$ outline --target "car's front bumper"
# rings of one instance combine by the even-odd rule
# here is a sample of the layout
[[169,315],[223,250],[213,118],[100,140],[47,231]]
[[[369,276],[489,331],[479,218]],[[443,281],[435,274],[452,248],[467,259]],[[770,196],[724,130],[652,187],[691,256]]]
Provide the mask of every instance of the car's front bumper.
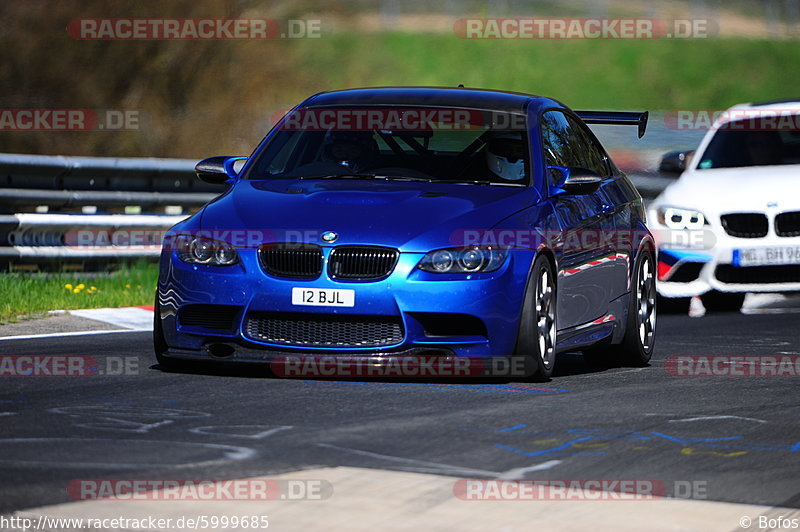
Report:
[[[176,358],[210,359],[217,358],[246,361],[269,361],[284,355],[335,355],[388,357],[409,354],[478,358],[510,356],[514,351],[528,271],[534,252],[514,252],[500,269],[491,273],[467,275],[440,275],[423,272],[416,267],[423,253],[402,253],[392,273],[385,279],[368,282],[345,282],[332,280],[323,273],[318,279],[310,280],[276,278],[265,273],[258,262],[256,250],[240,250],[240,264],[224,267],[186,264],[169,252],[162,254],[158,293],[161,327],[169,350],[167,354]],[[403,335],[391,344],[331,346],[289,341],[275,342],[263,341],[248,332],[248,319],[268,313],[287,320],[310,318],[315,319],[362,320],[368,328],[370,320],[394,321],[399,324]],[[355,290],[355,307],[313,307],[292,305],[292,287],[343,289]],[[186,323],[182,314],[189,305],[203,305],[212,310],[221,309],[217,321]]]
[[[800,264],[786,260],[784,264],[743,265],[737,264],[736,254],[749,249],[780,249],[793,248],[800,251],[800,237],[779,237],[771,235],[761,238],[734,238],[719,230],[705,229],[705,238],[679,238],[679,232],[656,227],[654,233],[658,242],[659,252],[658,266],[659,270],[658,292],[664,297],[689,297],[702,295],[712,290],[730,293],[761,292],[789,292],[800,291]],[[684,245],[676,241],[690,243],[703,241],[704,245]]]

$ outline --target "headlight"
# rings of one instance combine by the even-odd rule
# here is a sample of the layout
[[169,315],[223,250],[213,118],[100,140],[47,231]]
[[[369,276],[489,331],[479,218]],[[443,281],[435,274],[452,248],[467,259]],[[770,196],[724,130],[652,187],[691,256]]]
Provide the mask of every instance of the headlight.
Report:
[[703,214],[696,210],[671,207],[662,207],[657,210],[659,223],[671,229],[685,230],[688,229],[701,229],[707,222]]
[[495,249],[488,247],[473,247],[471,248],[462,248],[444,249],[431,252],[425,255],[418,265],[421,270],[433,273],[475,273],[496,271],[504,262],[508,255],[508,250]]
[[204,264],[216,266],[225,266],[234,264],[238,262],[238,254],[234,248],[228,243],[203,237],[196,237],[181,235],[175,239],[175,244],[178,256],[184,262],[195,264]]

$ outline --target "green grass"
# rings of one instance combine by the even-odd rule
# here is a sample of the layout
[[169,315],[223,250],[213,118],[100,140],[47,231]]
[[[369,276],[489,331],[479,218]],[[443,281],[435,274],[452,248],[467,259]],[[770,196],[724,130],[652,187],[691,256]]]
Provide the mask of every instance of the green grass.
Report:
[[39,274],[13,273],[0,274],[0,323],[17,321],[25,318],[43,314],[50,310],[152,305],[155,291],[158,272],[157,265],[142,262],[123,267],[112,273],[100,275],[92,275],[77,273]]
[[702,109],[726,107],[737,103],[797,96],[793,90],[800,82],[800,50],[800,42],[730,39],[667,40],[464,40],[449,34],[418,34],[396,33],[370,34],[330,34],[319,40],[298,40],[289,51],[299,64],[289,77],[296,77],[299,72],[313,73],[313,77],[302,80],[320,90],[373,85],[437,85],[491,88],[533,93],[553,97],[574,108],[595,108]]

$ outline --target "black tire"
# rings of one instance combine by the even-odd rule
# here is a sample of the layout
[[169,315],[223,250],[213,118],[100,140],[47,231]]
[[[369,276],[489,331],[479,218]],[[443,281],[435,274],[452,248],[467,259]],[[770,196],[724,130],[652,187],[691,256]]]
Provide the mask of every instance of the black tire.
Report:
[[638,367],[647,366],[652,356],[655,340],[657,310],[658,306],[655,283],[655,254],[649,249],[644,249],[637,257],[634,268],[624,336],[619,344],[604,345],[584,350],[584,357],[591,365],[610,364]]
[[746,294],[744,293],[727,293],[715,291],[711,291],[701,296],[703,305],[708,313],[729,312],[737,312],[741,310]]
[[539,255],[534,262],[527,284],[518,332],[515,357],[524,361],[525,368],[533,381],[547,381],[552,375],[556,359],[556,308],[557,303],[556,280],[551,264],[546,257]]
[[659,313],[664,314],[675,314],[686,315],[688,314],[691,302],[691,298],[687,297],[683,297],[671,298],[658,295],[657,300],[657,304]]

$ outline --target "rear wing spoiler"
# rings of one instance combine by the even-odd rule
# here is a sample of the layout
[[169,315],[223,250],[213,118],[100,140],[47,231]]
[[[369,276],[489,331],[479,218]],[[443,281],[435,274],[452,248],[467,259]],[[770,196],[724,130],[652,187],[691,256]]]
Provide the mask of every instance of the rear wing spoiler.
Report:
[[634,125],[638,126],[638,137],[642,138],[645,133],[649,115],[648,111],[640,112],[604,111],[574,111],[586,124],[623,125]]

